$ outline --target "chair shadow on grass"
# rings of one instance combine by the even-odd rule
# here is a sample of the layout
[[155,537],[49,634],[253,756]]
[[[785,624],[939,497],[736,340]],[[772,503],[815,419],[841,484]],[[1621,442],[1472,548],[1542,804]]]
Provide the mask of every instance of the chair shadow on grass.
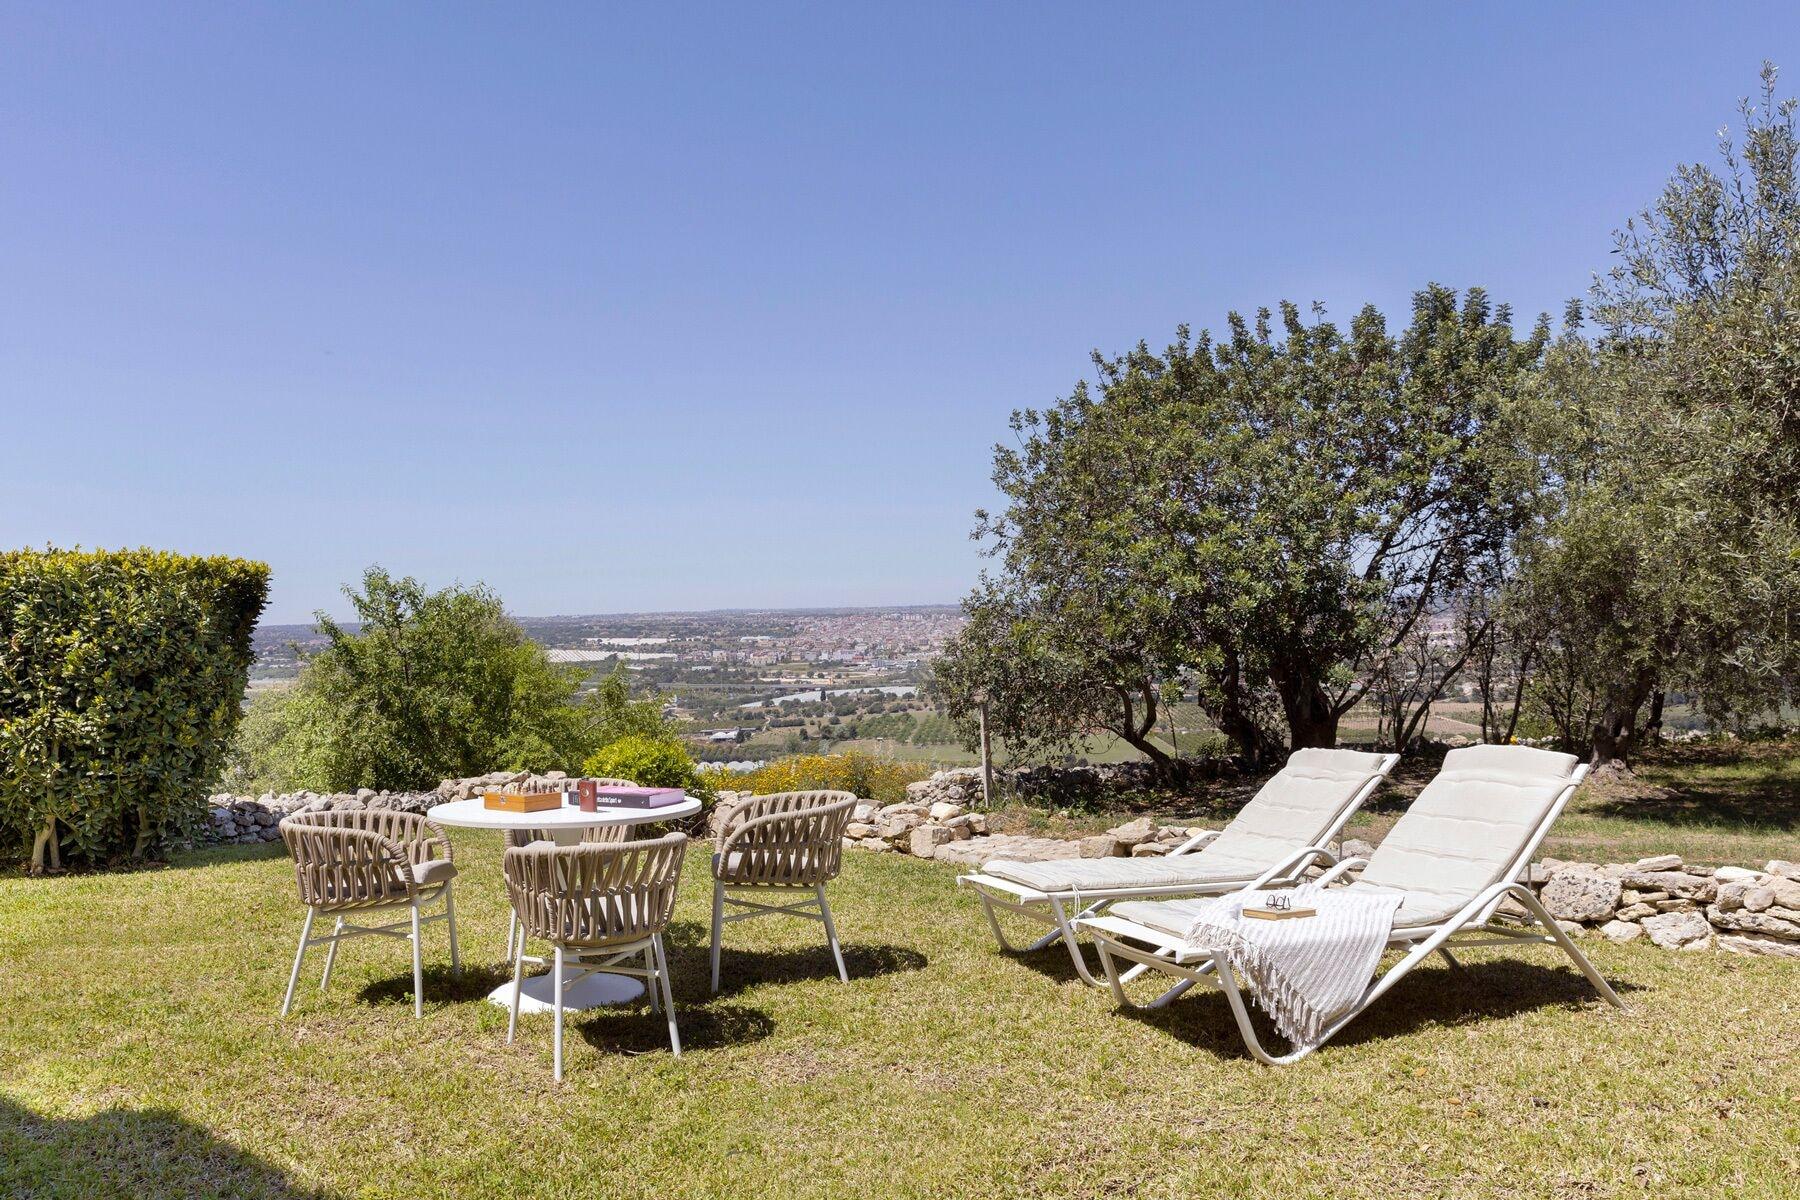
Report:
[[[775,1031],[775,1021],[758,1008],[710,1003],[704,974],[674,970],[675,1001],[683,1049],[700,1049],[738,1045],[763,1040]],[[569,1013],[570,1028],[602,1052],[633,1054],[668,1050],[667,1027],[662,1015],[651,1012],[646,998],[629,1003]],[[512,972],[501,965],[465,965],[461,977],[454,976],[448,963],[427,964],[424,974],[427,1019],[433,1005],[484,1003],[495,988],[512,980]],[[409,967],[394,974],[367,982],[356,994],[359,1003],[409,1009],[412,1004],[412,979]],[[534,975],[542,970],[527,963],[527,972]],[[535,1024],[539,1013],[522,1019]]]
[[[498,986],[511,980],[512,972],[500,964],[472,964],[465,962],[460,976],[454,975],[449,962],[427,962],[423,967],[424,1001],[428,1010],[433,1004],[463,1003],[483,999]],[[413,980],[409,964],[390,975],[369,981],[357,993],[357,1002],[373,1005],[396,1005],[410,1008],[413,1002]],[[315,971],[310,980],[316,992],[318,979]],[[306,987],[307,977],[303,976],[301,986]]]
[[[1571,964],[1533,962],[1519,955],[1464,962],[1460,971],[1440,963],[1419,966],[1329,1041],[1321,1051],[1408,1036],[1429,1027],[1472,1026],[1550,1007],[1579,1008],[1596,1023],[1618,1015]],[[1119,1009],[1122,1014],[1225,1058],[1250,1058],[1222,991],[1202,983],[1161,1009]],[[1259,1039],[1274,1053],[1285,1053],[1287,1044],[1252,999],[1246,998]],[[1128,985],[1132,998],[1141,1003],[1149,1000],[1163,981],[1173,984],[1174,978],[1158,974],[1153,980],[1148,976]],[[1623,998],[1641,987],[1610,977],[1608,982]],[[1596,1036],[1604,1036],[1604,1025],[1596,1025]]]
[[[735,926],[727,926],[721,953],[720,992],[710,993],[710,925],[692,921],[674,921],[667,935],[674,987],[678,1005],[682,996],[733,995],[758,984],[823,980],[838,981],[837,968],[821,926],[816,925],[818,944],[780,949],[733,948],[731,941]],[[894,945],[843,941],[839,943],[850,982],[923,969],[929,964],[926,956],[913,949]]]
[[272,1164],[214,1136],[207,1128],[168,1110],[112,1108],[84,1118],[59,1119],[44,1116],[13,1102],[0,1098],[0,1195],[81,1198],[117,1197],[135,1200],[187,1200],[191,1197],[228,1197],[249,1200],[327,1200],[331,1193],[301,1186]]

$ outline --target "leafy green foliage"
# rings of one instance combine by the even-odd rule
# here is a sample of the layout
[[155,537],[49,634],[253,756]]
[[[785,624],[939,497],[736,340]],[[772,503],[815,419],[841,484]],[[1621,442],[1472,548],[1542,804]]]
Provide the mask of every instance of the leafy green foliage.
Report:
[[35,869],[57,864],[63,850],[92,863],[127,852],[138,855],[204,816],[204,791],[216,776],[239,718],[251,653],[251,635],[265,602],[269,569],[262,563],[226,558],[194,558],[146,550],[91,553],[49,550],[0,553],[0,828],[6,847],[28,847]]
[[1655,724],[1663,694],[1680,688],[1720,717],[1749,719],[1794,696],[1800,673],[1800,329],[1800,194],[1794,100],[1776,101],[1774,68],[1765,66],[1761,105],[1744,105],[1742,144],[1722,140],[1720,171],[1699,164],[1682,167],[1655,203],[1618,234],[1617,264],[1595,287],[1600,339],[1563,338],[1545,375],[1543,441],[1564,487],[1560,512],[1523,546],[1523,573],[1512,594],[1513,621],[1535,638],[1542,667],[1532,692],[1538,713],[1571,745],[1590,741],[1596,761],[1621,756]]
[[1084,383],[1050,410],[1015,414],[1018,448],[996,448],[994,477],[1009,506],[977,527],[1003,565],[965,601],[970,624],[938,669],[936,683],[967,736],[977,694],[986,694],[995,728],[1015,751],[1042,757],[1066,749],[1085,730],[1106,728],[1160,763],[1168,757],[1149,740],[1167,681],[1190,680],[1210,718],[1252,760],[1268,758],[1284,725],[1290,745],[1331,744],[1339,718],[1366,695],[1373,673],[1431,613],[1491,573],[1538,502],[1537,461],[1518,452],[1507,414],[1514,394],[1541,356],[1549,335],[1544,321],[1523,341],[1478,288],[1461,296],[1435,284],[1416,295],[1411,327],[1395,338],[1376,309],[1364,308],[1346,330],[1288,304],[1248,322],[1233,313],[1225,341],[1182,331],[1159,355],[1142,345],[1118,359],[1097,358],[1098,395]]
[[700,770],[684,744],[676,738],[633,733],[613,741],[588,756],[581,766],[584,775],[632,780],[640,786],[678,788],[705,801],[712,800],[714,791],[711,775]]
[[272,704],[280,708],[252,730],[268,737],[261,767],[252,764],[250,773],[320,790],[430,788],[446,777],[463,777],[499,769],[572,770],[593,747],[595,712],[573,704],[580,671],[557,668],[506,614],[499,598],[487,589],[454,587],[430,593],[412,579],[395,579],[377,567],[364,575],[362,592],[345,589],[359,621],[354,631],[320,615],[319,625],[331,644],[305,665],[298,685]]

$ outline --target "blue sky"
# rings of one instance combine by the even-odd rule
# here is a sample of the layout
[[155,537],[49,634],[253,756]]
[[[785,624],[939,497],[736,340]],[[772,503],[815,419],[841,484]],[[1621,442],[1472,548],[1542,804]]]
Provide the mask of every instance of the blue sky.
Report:
[[1066,395],[1089,356],[1282,299],[1323,301],[1339,319],[1371,300],[1398,317],[1423,283],[1481,284],[1526,316],[1580,293],[1607,260],[1611,233],[1683,161],[1704,159],[1768,57],[1800,84],[1800,9],[1792,5],[1424,5],[1070,6],[96,6],[0,5],[0,545],[151,545],[262,558],[274,568],[270,621],[304,621],[372,562],[436,583],[487,581],[521,614],[954,601],[975,578],[971,510],[992,500],[987,460],[1011,410]]

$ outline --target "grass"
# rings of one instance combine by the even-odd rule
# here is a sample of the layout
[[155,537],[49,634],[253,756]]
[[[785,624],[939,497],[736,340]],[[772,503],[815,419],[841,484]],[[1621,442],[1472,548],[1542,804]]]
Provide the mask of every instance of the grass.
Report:
[[1610,1197],[1787,1194],[1800,1170],[1800,963],[1598,944],[1592,954],[1632,1007],[1615,1015],[1552,950],[1471,953],[1468,974],[1423,967],[1325,1052],[1274,1071],[1246,1058],[1217,994],[1192,994],[1161,1013],[1130,1017],[1076,980],[1059,950],[1018,958],[996,953],[975,905],[942,866],[854,852],[832,894],[853,979],[839,985],[813,924],[756,921],[730,929],[722,995],[706,995],[704,857],[692,854],[670,946],[686,1054],[671,1058],[660,1023],[639,1005],[574,1020],[566,1086],[551,1083],[549,1018],[523,1017],[520,1044],[504,1045],[505,1013],[481,999],[500,977],[505,920],[495,837],[457,832],[459,905],[469,970],[451,979],[440,926],[429,939],[426,1019],[411,1019],[405,946],[368,940],[345,947],[330,993],[304,986],[290,1019],[276,1016],[299,920],[290,867],[276,849],[238,848],[192,853],[157,871],[38,879],[0,875],[0,1196],[42,1198],[527,1196],[531,1197],[1176,1196]]

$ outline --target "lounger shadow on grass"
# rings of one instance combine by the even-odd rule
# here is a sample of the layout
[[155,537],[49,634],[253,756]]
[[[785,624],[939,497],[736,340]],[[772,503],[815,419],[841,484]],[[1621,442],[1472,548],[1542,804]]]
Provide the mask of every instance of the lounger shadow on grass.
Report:
[[180,1200],[215,1197],[236,1200],[328,1200],[332,1194],[300,1186],[272,1164],[213,1136],[206,1128],[167,1110],[114,1108],[84,1118],[64,1119],[45,1117],[11,1101],[0,1098],[0,1196],[53,1200]]
[[[1510,955],[1464,962],[1460,970],[1439,964],[1420,967],[1338,1034],[1318,1054],[1328,1056],[1333,1049],[1409,1036],[1431,1027],[1472,1026],[1554,1006],[1581,1012],[1580,1019],[1594,1021],[1597,1034],[1603,1036],[1606,1023],[1622,1016],[1605,1004],[1581,973],[1565,963],[1545,964]],[[1118,1009],[1120,1013],[1224,1058],[1250,1059],[1223,994],[1211,986],[1195,987],[1162,1009]],[[1265,1015],[1252,1003],[1252,1018],[1265,1045],[1286,1046]],[[1133,985],[1133,996],[1148,997],[1158,981],[1142,980]],[[1622,996],[1642,989],[1612,978],[1611,985]]]

